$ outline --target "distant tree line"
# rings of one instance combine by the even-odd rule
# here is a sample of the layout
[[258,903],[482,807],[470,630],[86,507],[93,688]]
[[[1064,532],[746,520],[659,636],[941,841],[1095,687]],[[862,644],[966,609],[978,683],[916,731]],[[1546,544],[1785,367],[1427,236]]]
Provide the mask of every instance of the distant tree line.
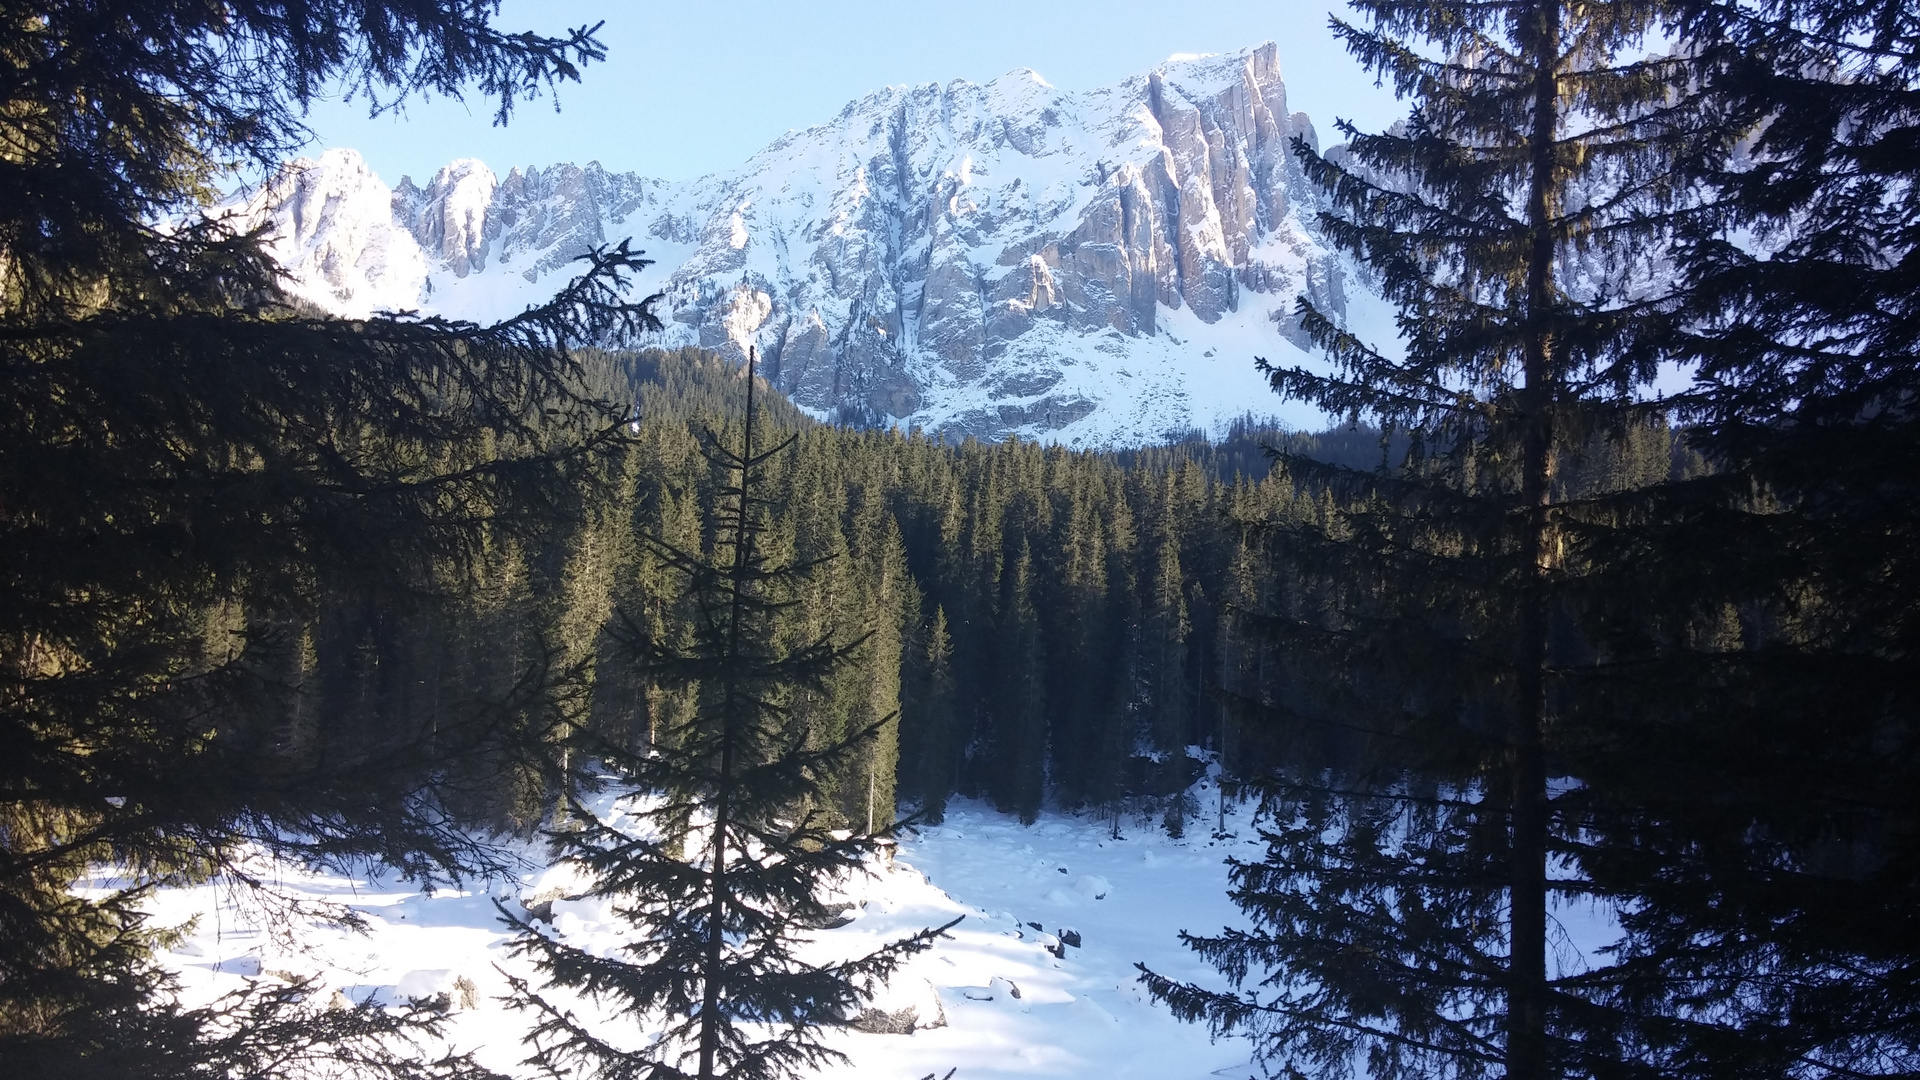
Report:
[[[1116,451],[1076,451],[1016,440],[988,443],[817,424],[761,384],[763,423],[795,440],[791,452],[762,466],[763,552],[820,566],[795,586],[794,602],[771,615],[786,641],[810,640],[830,627],[859,628],[868,636],[827,683],[794,705],[789,720],[823,745],[897,712],[900,722],[869,744],[828,787],[839,824],[890,823],[900,802],[936,821],[952,796],[979,797],[1029,821],[1046,805],[1156,823],[1179,834],[1198,811],[1186,792],[1211,761],[1249,778],[1310,752],[1298,738],[1276,739],[1248,703],[1274,699],[1298,683],[1261,630],[1268,611],[1309,586],[1311,570],[1274,561],[1276,530],[1329,523],[1347,508],[1332,489],[1271,468],[1275,452],[1365,470],[1406,445],[1362,426],[1306,435],[1243,422],[1224,438]],[[286,712],[270,714],[290,745],[320,756],[360,755],[431,733],[472,701],[500,701],[509,741],[473,755],[428,753],[441,798],[468,823],[520,832],[541,825],[589,761],[569,761],[567,730],[641,751],[691,706],[631,651],[636,634],[658,641],[689,621],[687,585],[643,538],[657,535],[684,551],[712,552],[719,538],[711,511],[727,481],[701,450],[705,437],[736,437],[745,389],[738,364],[694,349],[579,355],[598,393],[634,405],[623,445],[546,509],[534,535],[488,549],[463,592],[418,601],[356,594],[328,600],[286,634],[305,643]],[[1598,491],[1624,477],[1651,483],[1705,468],[1664,424],[1564,455],[1564,482]]]
[[[828,741],[898,711],[900,726],[874,742],[831,790],[843,823],[890,822],[901,800],[935,818],[952,795],[978,796],[1030,821],[1043,805],[1153,818],[1179,833],[1196,810],[1183,796],[1210,760],[1252,777],[1301,752],[1246,721],[1245,702],[1279,694],[1289,677],[1249,620],[1304,586],[1306,570],[1283,571],[1270,557],[1276,527],[1329,520],[1340,507],[1333,492],[1268,469],[1273,448],[1364,468],[1397,444],[1361,427],[1310,435],[1241,424],[1225,440],[1089,453],[1013,440],[990,444],[815,424],[774,394],[765,403],[770,427],[796,437],[792,452],[764,466],[765,551],[821,566],[776,617],[790,641],[836,626],[865,628],[870,637],[826,687],[795,706],[791,722]],[[703,435],[735,436],[744,389],[738,367],[702,350],[590,355],[589,365],[610,396],[636,403],[628,444],[535,542],[495,554],[486,585],[443,613],[443,625],[402,628],[391,609],[368,604],[326,612],[304,634],[332,643],[316,684],[393,710],[373,727],[391,733],[433,724],[432,713],[408,710],[458,686],[490,686],[517,671],[564,669],[575,681],[572,722],[595,737],[642,749],[685,708],[627,649],[634,632],[658,637],[686,621],[686,587],[639,539],[657,534],[685,551],[710,551],[717,538],[708,511],[726,481],[701,453]],[[1651,426],[1620,445],[1598,440],[1564,470],[1599,486],[1620,475],[1660,479],[1702,467],[1664,426]],[[561,772],[488,786],[471,819],[513,830],[536,825],[552,806]],[[357,744],[358,729],[337,727],[315,738],[339,748]],[[486,668],[445,653],[443,641],[464,643]]]
[[[1315,500],[1267,471],[1266,443],[1363,460],[1383,452],[1376,431],[1307,436],[1245,426],[1221,443],[1194,442],[1118,453],[1080,452],[1017,441],[991,444],[815,424],[774,395],[768,422],[797,437],[791,453],[765,466],[764,496],[772,507],[761,543],[767,552],[822,564],[778,618],[793,641],[830,626],[865,627],[871,636],[828,686],[795,706],[791,722],[828,741],[898,710],[900,725],[874,742],[833,787],[832,802],[846,823],[890,822],[901,799],[936,819],[953,794],[981,797],[1030,821],[1044,804],[1154,817],[1179,832],[1193,811],[1183,794],[1210,759],[1227,749],[1230,767],[1257,771],[1271,763],[1273,747],[1240,736],[1216,687],[1261,679],[1259,652],[1231,629],[1235,614],[1262,594],[1259,529],[1275,515],[1310,512]],[[541,660],[524,649],[547,642],[583,676],[580,724],[595,735],[641,748],[686,706],[622,650],[635,631],[657,636],[685,620],[685,586],[636,539],[657,534],[684,550],[710,550],[716,538],[706,513],[724,482],[700,452],[704,432],[735,436],[743,390],[738,368],[705,351],[688,350],[595,356],[595,367],[637,405],[618,473],[544,547],[521,550],[503,578],[525,582],[521,621],[486,622],[477,608],[462,617],[501,636],[484,655],[519,658],[500,670],[521,670]],[[520,828],[538,819],[550,795],[506,798],[502,787],[484,819]],[[415,663],[396,653],[379,661],[390,671],[412,670]]]

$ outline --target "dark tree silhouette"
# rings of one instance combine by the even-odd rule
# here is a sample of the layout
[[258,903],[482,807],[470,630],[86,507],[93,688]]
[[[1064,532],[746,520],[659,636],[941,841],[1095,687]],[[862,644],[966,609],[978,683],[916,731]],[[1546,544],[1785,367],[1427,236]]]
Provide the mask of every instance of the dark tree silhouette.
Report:
[[[301,1067],[292,1043],[406,1030],[306,1011],[305,1028],[287,1023],[296,999],[269,995],[244,1002],[253,1030],[221,1033],[219,1014],[171,1006],[137,903],[154,886],[224,872],[249,841],[299,859],[377,858],[416,876],[455,874],[482,852],[451,824],[433,785],[447,763],[525,735],[503,717],[532,711],[557,674],[533,664],[502,693],[438,724],[310,743],[284,737],[313,694],[303,629],[328,600],[433,597],[504,540],[538,534],[553,507],[618,448],[625,408],[591,390],[568,346],[655,325],[647,304],[620,298],[642,259],[623,245],[592,254],[585,273],[552,301],[494,328],[399,316],[350,321],[321,318],[285,300],[259,239],[193,220],[215,185],[307,141],[299,114],[319,92],[343,80],[388,106],[415,92],[490,94],[504,120],[515,102],[574,77],[603,51],[587,28],[556,38],[496,30],[490,3],[215,3],[149,1],[4,3],[0,15],[0,539],[0,1057],[20,1076],[284,1075]],[[97,899],[69,887],[97,864],[124,870],[126,889]],[[358,1071],[429,1070],[390,1055],[340,1053]],[[280,1064],[261,1039],[291,1040]]]
[[1573,463],[1665,429],[1645,391],[1657,372],[1644,339],[1667,326],[1680,301],[1650,258],[1690,206],[1672,163],[1684,151],[1724,149],[1734,135],[1706,122],[1678,58],[1645,54],[1658,5],[1521,0],[1478,4],[1355,0],[1371,28],[1335,23],[1354,55],[1413,101],[1409,119],[1382,135],[1353,131],[1339,156],[1294,144],[1333,207],[1319,219],[1330,240],[1367,264],[1398,311],[1399,343],[1363,342],[1302,300],[1302,323],[1335,362],[1336,373],[1269,368],[1275,391],[1410,437],[1375,470],[1331,466],[1282,451],[1275,466],[1327,502],[1312,513],[1266,524],[1274,572],[1241,620],[1272,655],[1247,705],[1296,748],[1266,787],[1267,859],[1233,867],[1234,897],[1254,925],[1185,939],[1235,984],[1224,992],[1147,975],[1148,988],[1183,1016],[1254,1037],[1261,1056],[1281,1067],[1333,1078],[1363,1067],[1377,1078],[1600,1075],[1637,1060],[1646,1038],[1617,1000],[1636,973],[1620,966],[1554,963],[1552,903],[1601,897],[1579,858],[1583,821],[1563,809],[1548,778],[1566,772],[1585,684],[1610,670],[1592,648],[1588,594],[1610,567],[1595,557],[1594,537],[1644,517],[1648,487],[1666,479],[1664,444],[1653,474],[1598,470],[1584,483]]
[[[533,959],[547,981],[541,989],[516,980],[514,1004],[536,1015],[530,1063],[555,1076],[774,1080],[840,1058],[819,1040],[820,1029],[845,1023],[857,1011],[864,992],[949,927],[927,929],[858,958],[823,965],[802,960],[795,947],[838,914],[828,898],[879,854],[894,828],[835,829],[828,788],[896,716],[826,741],[793,719],[795,694],[826,691],[830,677],[866,644],[867,634],[845,639],[836,628],[794,645],[784,632],[800,579],[822,563],[772,563],[759,546],[774,505],[761,495],[763,467],[792,447],[794,437],[759,450],[751,351],[739,450],[709,430],[704,446],[708,461],[729,476],[713,512],[712,554],[649,536],[654,553],[685,581],[691,600],[691,625],[657,632],[635,619],[628,622],[630,642],[648,680],[693,693],[695,706],[640,748],[596,740],[588,748],[631,793],[624,800],[639,829],[610,826],[579,805],[553,837],[556,852],[592,875],[590,895],[613,901],[633,932],[617,956],[581,950],[509,914],[520,931],[514,949]],[[556,987],[614,1004],[620,1015],[665,1026],[661,1039],[633,1050],[550,1000]]]

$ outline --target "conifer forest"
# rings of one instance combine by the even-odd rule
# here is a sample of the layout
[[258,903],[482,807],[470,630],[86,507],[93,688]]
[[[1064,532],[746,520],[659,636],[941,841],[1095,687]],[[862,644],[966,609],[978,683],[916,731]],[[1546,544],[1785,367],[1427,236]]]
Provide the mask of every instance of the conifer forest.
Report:
[[[1143,1004],[1245,1048],[1246,1075],[1334,1080],[1880,1080],[1920,1076],[1920,8],[1904,0],[1354,0],[1333,15],[1353,61],[1399,94],[1402,123],[1289,146],[1315,188],[1317,233],[1396,314],[1383,339],[1300,296],[1295,316],[1317,362],[1239,359],[1329,419],[1317,433],[1276,427],[1259,401],[1232,429],[1096,450],[817,420],[729,352],[654,346],[662,297],[637,240],[595,247],[549,299],[493,326],[404,312],[348,320],[291,298],[258,233],[236,233],[196,211],[307,145],[306,109],[343,86],[376,108],[450,95],[517,125],[609,63],[599,28],[524,34],[485,0],[0,0],[0,1025],[0,1077],[786,1080],[848,1065],[837,1033],[959,917],[829,957],[812,946],[844,922],[838,890],[959,807],[1084,821],[1090,837],[1227,838],[1229,810],[1254,815],[1258,840],[1224,870],[1235,922],[1168,926],[1186,966],[1138,965]],[[185,932],[148,914],[166,891],[219,881],[290,925],[311,915],[260,866],[379,867],[424,890],[514,873],[529,850],[578,875],[577,900],[618,914],[618,949],[571,945],[532,904],[497,903],[515,969],[502,1000],[528,1027],[515,1072],[445,1042],[446,1004],[332,1000],[294,976],[190,1001],[160,958]],[[1604,948],[1570,964],[1563,923],[1576,910],[1608,929]],[[601,1002],[618,1023],[583,1020],[574,1000]]]

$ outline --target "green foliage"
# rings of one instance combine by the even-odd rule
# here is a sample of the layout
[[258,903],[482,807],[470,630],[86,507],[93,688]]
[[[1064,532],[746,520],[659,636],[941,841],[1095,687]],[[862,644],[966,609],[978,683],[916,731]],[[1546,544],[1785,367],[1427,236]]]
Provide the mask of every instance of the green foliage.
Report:
[[[798,435],[791,458],[769,463],[762,490],[775,509],[765,549],[803,560],[835,556],[801,587],[799,628],[862,624],[875,630],[871,643],[825,688],[794,704],[815,732],[848,732],[897,707],[902,715],[896,751],[889,732],[827,783],[839,825],[864,828],[870,790],[876,823],[892,819],[894,792],[932,816],[956,793],[988,798],[1013,813],[1033,815],[1049,800],[1067,807],[1157,814],[1194,778],[1186,747],[1219,740],[1221,716],[1209,698],[1219,661],[1224,535],[1233,530],[1219,474],[1234,475],[1243,453],[1282,434],[1249,430],[1219,449],[1198,442],[1120,454],[1076,453],[1022,443],[945,445],[923,437],[831,427],[807,421],[776,397],[773,427]],[[710,354],[689,351],[613,357],[614,366],[645,380],[628,391],[641,405],[628,511],[637,534],[663,532],[684,547],[703,533],[686,508],[711,499],[721,481],[698,451],[703,426],[731,433],[726,409],[739,409],[742,381]],[[646,731],[685,705],[683,697],[641,685],[601,663],[592,706],[603,736]],[[616,574],[623,612],[660,619],[684,604],[684,589],[643,562]],[[1249,488],[1249,501],[1293,501],[1292,487],[1275,478]],[[1377,432],[1327,436],[1330,442],[1379,449]],[[1297,435],[1292,441],[1318,451],[1322,441]]]
[[1633,572],[1621,577],[1618,623],[1653,628],[1627,658],[1641,674],[1639,706],[1594,752],[1603,782],[1587,795],[1608,857],[1595,865],[1602,881],[1644,880],[1623,958],[1677,989],[1634,1002],[1660,1021],[1679,1068],[1693,1075],[1895,1076],[1920,1070],[1920,1000],[1912,976],[1920,945],[1912,915],[1920,888],[1920,715],[1915,714],[1916,641],[1920,641],[1920,457],[1919,301],[1920,137],[1920,18],[1910,4],[1807,2],[1680,4],[1696,75],[1729,128],[1749,135],[1738,155],[1702,154],[1686,164],[1713,207],[1682,233],[1674,260],[1691,293],[1686,322],[1667,347],[1699,371],[1675,403],[1713,474],[1691,482],[1692,498],[1653,539],[1631,551]]
[[[824,520],[810,537],[804,521],[785,520],[760,493],[763,471],[792,448],[797,436],[758,451],[753,376],[749,368],[738,452],[709,433],[704,457],[725,476],[710,513],[711,547],[683,547],[656,533],[645,537],[651,556],[684,585],[687,621],[626,619],[629,644],[647,682],[689,695],[692,706],[653,728],[651,742],[637,748],[596,739],[587,745],[620,786],[638,832],[616,828],[577,806],[552,838],[556,852],[593,875],[592,895],[614,900],[634,932],[617,957],[576,949],[517,920],[516,952],[533,957],[548,983],[616,1004],[619,1014],[664,1023],[664,1035],[640,1049],[622,1050],[524,982],[515,982],[515,1005],[536,1013],[529,1063],[558,1076],[786,1078],[843,1057],[820,1042],[819,1030],[850,1020],[866,991],[946,929],[927,929],[853,960],[818,965],[801,959],[796,946],[835,915],[827,893],[866,871],[894,829],[891,814],[875,828],[876,769],[893,765],[881,735],[896,726],[884,682],[852,689],[845,678],[855,654],[869,652],[898,675],[898,636],[886,627],[849,638],[832,619],[832,597],[817,587],[835,582],[837,523]],[[848,809],[840,780],[865,774],[869,821],[863,830],[834,829]],[[887,607],[886,589],[903,578],[896,536],[868,536],[881,546],[878,605]],[[814,708],[851,698],[852,711]],[[842,492],[810,485],[815,498]],[[776,533],[799,526],[784,543]]]
[[[555,981],[673,1016],[700,1075],[778,1076],[823,1059],[811,1035],[916,941],[842,968],[807,968],[778,943],[826,916],[816,885],[855,864],[905,801],[935,821],[956,794],[983,797],[1029,821],[1053,804],[1186,829],[1196,745],[1238,778],[1264,778],[1270,858],[1234,871],[1251,929],[1189,940],[1236,984],[1227,993],[1149,979],[1182,1014],[1253,1035],[1287,1069],[1386,1076],[1895,1076],[1915,1071],[1920,729],[1913,707],[1920,601],[1916,50],[1912,5],[1851,0],[1664,0],[1659,4],[1362,0],[1372,27],[1340,27],[1357,56],[1416,103],[1407,124],[1304,159],[1336,209],[1321,225],[1401,308],[1401,347],[1387,352],[1302,307],[1336,374],[1273,370],[1274,385],[1350,422],[1314,436],[1239,425],[1224,439],[1097,455],[820,426],[708,353],[600,352],[657,323],[622,291],[645,262],[623,245],[594,253],[561,296],[495,328],[408,317],[327,320],[284,300],[257,240],[192,221],[216,183],[305,143],[301,110],[336,83],[383,111],[413,93],[479,91],[506,117],[603,56],[590,28],[551,38],[495,30],[493,4],[7,3],[0,64],[0,568],[0,1054],[22,1076],[481,1075],[465,1058],[436,1058],[434,1017],[317,1010],[270,988],[199,1011],[174,1007],[138,906],[155,887],[229,872],[247,844],[301,860],[377,860],[430,880],[487,864],[481,832],[547,825],[637,913],[636,966],[525,939]],[[1548,961],[1552,898],[1604,904],[1623,938],[1588,968]],[[577,790],[605,767],[664,798],[643,841],[581,816]],[[685,1060],[607,1051],[545,1010],[536,1062],[677,1075]],[[1697,377],[1678,397],[1647,401],[1657,363],[1681,360]],[[722,450],[763,437],[750,413],[791,439],[777,455]],[[72,888],[101,865],[128,884],[103,896]],[[729,932],[776,943],[753,956],[726,948]],[[778,1036],[757,1044],[739,1026],[772,1018]]]
[[[245,844],[312,860],[378,859],[420,878],[460,873],[486,854],[445,812],[500,771],[540,771],[528,735],[565,709],[570,668],[522,614],[543,588],[519,555],[550,536],[618,454],[626,407],[600,395],[570,345],[654,326],[647,304],[621,300],[626,278],[645,264],[623,246],[598,252],[557,299],[493,328],[393,316],[352,322],[317,318],[284,301],[258,241],[203,224],[155,225],[166,214],[192,211],[233,165],[265,162],[304,140],[298,111],[336,79],[371,93],[455,92],[474,83],[507,107],[600,54],[587,30],[560,40],[502,33],[488,25],[489,5],[144,3],[7,5],[0,72],[0,562],[7,574],[0,635],[0,1039],[7,1062],[51,1076],[287,1074],[313,1049],[349,1073],[434,1072],[381,1054],[375,1043],[420,1027],[320,1016],[269,994],[241,1004],[249,1030],[228,1031],[219,1012],[172,1009],[136,905],[153,887],[228,872]],[[117,870],[127,887],[99,898],[70,889],[95,866]],[[463,678],[505,636],[514,643],[491,682]],[[397,682],[397,668],[435,677]]]
[[[1909,4],[1723,2],[1569,5],[1358,4],[1375,28],[1343,28],[1356,54],[1415,101],[1409,121],[1308,165],[1337,202],[1328,235],[1368,262],[1400,310],[1404,350],[1385,355],[1304,308],[1340,372],[1274,371],[1275,388],[1407,434],[1370,473],[1280,455],[1303,498],[1270,514],[1234,561],[1231,634],[1256,634],[1268,648],[1223,681],[1284,768],[1267,790],[1268,859],[1234,869],[1235,897],[1254,925],[1188,940],[1235,984],[1229,993],[1148,977],[1180,1014],[1254,1037],[1276,1067],[1342,1076],[1362,1062],[1373,1075],[1884,1076],[1911,1074],[1919,1004],[1912,991],[1917,817],[1913,698],[1914,414],[1914,17]],[[1596,957],[1548,960],[1550,897],[1615,922],[1620,939]],[[1693,386],[1662,403],[1643,392],[1662,358],[1692,364]],[[1651,29],[1673,50],[1639,57]]]
[[1335,361],[1335,373],[1270,368],[1275,391],[1406,436],[1383,442],[1377,469],[1331,466],[1282,450],[1278,464],[1307,497],[1244,544],[1235,581],[1238,627],[1271,650],[1236,675],[1244,712],[1260,716],[1285,747],[1284,769],[1265,784],[1267,860],[1233,868],[1234,895],[1253,927],[1185,940],[1235,985],[1220,992],[1148,975],[1150,989],[1186,1018],[1253,1036],[1263,1059],[1314,1075],[1345,1076],[1361,1063],[1374,1077],[1607,1075],[1647,1068],[1650,1037],[1621,1002],[1638,973],[1627,967],[1550,961],[1550,904],[1607,897],[1583,863],[1584,822],[1559,799],[1548,776],[1580,773],[1571,751],[1608,716],[1571,705],[1617,673],[1594,647],[1595,597],[1612,568],[1598,553],[1644,520],[1650,489],[1668,479],[1668,436],[1658,407],[1642,399],[1656,372],[1650,347],[1679,304],[1648,257],[1690,206],[1672,160],[1731,140],[1687,94],[1683,63],[1644,52],[1657,35],[1658,6],[1630,4],[1358,2],[1371,27],[1338,25],[1353,54],[1414,102],[1408,121],[1381,135],[1352,131],[1338,155],[1294,147],[1335,208],[1320,219],[1331,241],[1363,261],[1400,312],[1395,346],[1361,341],[1301,300],[1302,323]]
[[0,57],[6,75],[0,117],[6,133],[0,163],[0,302],[14,318],[76,317],[107,307],[180,298],[210,284],[253,294],[269,279],[257,266],[223,276],[254,257],[253,245],[155,228],[163,216],[200,205],[237,167],[271,167],[310,140],[301,117],[311,102],[342,85],[378,110],[396,108],[411,93],[458,95],[472,87],[494,100],[498,123],[508,120],[515,103],[578,77],[580,65],[605,57],[591,27],[557,37],[502,32],[490,23],[497,3],[371,3],[360,0],[212,3],[202,0],[8,1],[0,17],[7,30]]

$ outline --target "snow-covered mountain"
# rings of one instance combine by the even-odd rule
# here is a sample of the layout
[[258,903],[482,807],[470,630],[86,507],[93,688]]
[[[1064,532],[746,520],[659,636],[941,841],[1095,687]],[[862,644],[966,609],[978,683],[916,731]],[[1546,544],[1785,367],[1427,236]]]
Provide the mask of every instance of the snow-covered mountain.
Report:
[[1279,412],[1250,358],[1296,359],[1289,312],[1301,292],[1337,313],[1348,305],[1340,264],[1310,226],[1318,201],[1287,148],[1293,135],[1316,140],[1307,116],[1289,112],[1273,43],[1231,55],[1177,56],[1148,73],[1087,93],[1062,92],[1025,69],[989,82],[889,88],[850,104],[830,122],[781,137],[738,169],[676,184],[569,163],[499,175],[474,159],[447,165],[423,188],[406,178],[389,190],[352,150],[333,150],[295,163],[229,206],[248,224],[272,223],[277,253],[304,297],[344,315],[405,308],[490,321],[551,295],[586,247],[630,237],[658,261],[639,287],[663,292],[661,345],[695,344],[740,356],[754,344],[774,384],[815,414],[991,438],[1013,433],[1079,445],[1138,443],[1192,427],[1216,429],[1245,412]]

